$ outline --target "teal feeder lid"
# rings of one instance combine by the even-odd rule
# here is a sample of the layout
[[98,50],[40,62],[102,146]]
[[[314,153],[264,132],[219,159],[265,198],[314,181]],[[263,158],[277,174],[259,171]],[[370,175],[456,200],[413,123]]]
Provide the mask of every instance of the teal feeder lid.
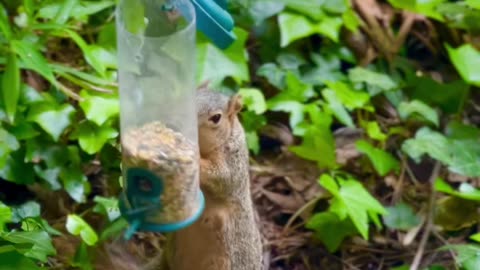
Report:
[[234,21],[231,15],[226,11],[227,5],[227,0],[191,0],[195,8],[197,28],[209,38],[210,38],[215,45],[221,49],[225,49],[229,46],[237,39],[233,31],[234,25]]

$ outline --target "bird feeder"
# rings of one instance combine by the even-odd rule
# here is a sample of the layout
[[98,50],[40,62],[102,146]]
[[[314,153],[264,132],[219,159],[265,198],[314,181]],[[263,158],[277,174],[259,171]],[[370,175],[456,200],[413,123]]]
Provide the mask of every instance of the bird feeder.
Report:
[[116,12],[120,114],[121,149],[122,155],[122,182],[124,190],[121,195],[119,202],[121,214],[131,224],[125,236],[128,238],[137,231],[171,232],[184,228],[195,222],[204,209],[204,198],[199,186],[199,157],[197,116],[195,103],[196,51],[196,33],[197,29],[203,32],[220,48],[227,48],[235,39],[233,32],[233,20],[225,10],[225,2],[206,0],[120,0]]

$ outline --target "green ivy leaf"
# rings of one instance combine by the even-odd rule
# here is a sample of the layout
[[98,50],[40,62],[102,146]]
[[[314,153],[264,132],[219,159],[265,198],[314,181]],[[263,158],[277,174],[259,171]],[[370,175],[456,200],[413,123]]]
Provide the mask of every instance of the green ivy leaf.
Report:
[[3,252],[0,252],[0,260],[2,263],[2,270],[18,270],[22,269],[35,270],[45,270],[44,268],[40,268],[34,261],[15,251],[15,248],[11,246],[6,246],[4,247],[8,249]]
[[72,138],[78,138],[80,147],[88,154],[94,154],[99,152],[102,148],[110,139],[114,139],[118,136],[118,132],[113,128],[109,126],[105,125],[99,126],[91,122],[87,121],[83,121],[72,135]]
[[74,214],[69,214],[67,217],[66,227],[69,233],[76,236],[80,235],[81,238],[87,245],[92,246],[96,244],[98,240],[98,237],[95,231],[91,228],[89,224],[82,219],[81,217]]
[[348,73],[349,79],[354,83],[364,83],[369,87],[367,88],[371,96],[374,96],[380,93],[393,90],[398,88],[397,84],[392,78],[385,74],[369,70],[365,68],[361,67],[356,67],[349,70]]
[[226,49],[222,50],[218,48],[206,37],[201,33],[199,33],[197,44],[197,82],[202,82],[210,80],[213,84],[221,81],[225,78],[229,76],[231,77],[239,84],[250,79],[249,71],[247,63],[248,59],[248,55],[245,46],[247,38],[247,32],[240,28],[235,28],[234,33],[237,37],[236,41]]
[[88,181],[86,177],[81,169],[80,165],[72,165],[68,167],[61,167],[60,177],[63,183],[65,189],[72,199],[79,203],[85,202],[85,196],[90,190],[90,186]]
[[106,121],[113,118],[118,116],[120,107],[118,98],[113,96],[106,96],[95,95],[97,96],[89,95],[86,91],[82,91],[81,95],[84,99],[80,102],[80,106],[84,112],[87,119],[93,122],[99,126],[103,125]]
[[46,59],[32,44],[26,41],[13,40],[10,45],[15,48],[15,52],[18,54],[24,65],[28,69],[35,71],[41,75],[51,83],[55,85],[58,84],[53,74],[53,72]]
[[257,114],[263,114],[267,109],[267,107],[265,99],[263,94],[259,89],[253,88],[242,88],[237,92],[242,96],[243,102],[244,104],[249,111],[253,111]]
[[0,203],[0,232],[4,230],[5,224],[10,223],[12,220],[12,212],[11,208],[1,202]]
[[75,113],[75,109],[69,104],[64,104],[59,106],[55,104],[48,102],[40,102],[31,106],[28,117],[29,120],[36,123],[53,138],[54,141],[58,141],[61,135],[70,124]]
[[338,42],[339,38],[339,31],[342,24],[342,19],[338,17],[330,17],[325,14],[319,22],[313,22],[306,17],[301,15],[289,12],[282,12],[278,17],[278,23],[280,28],[281,38],[281,47],[285,47],[297,40],[316,34],[320,34],[326,36],[335,42]]
[[316,53],[312,53],[311,60],[315,63],[314,67],[308,68],[305,72],[302,80],[306,83],[319,86],[323,86],[327,82],[333,82],[341,80],[347,77],[342,73],[341,68],[341,61],[340,56],[338,56],[334,53],[327,52],[323,55]]
[[414,100],[409,102],[405,102],[405,101],[400,103],[398,109],[399,114],[402,119],[405,120],[414,115],[419,115],[433,124],[437,127],[439,126],[439,117],[436,111],[432,108],[426,104],[418,100]]
[[400,168],[400,162],[394,158],[391,154],[380,149],[376,148],[364,140],[360,140],[356,142],[356,147],[358,151],[367,155],[372,163],[375,169],[380,176],[384,176],[393,171],[398,172]]
[[354,128],[354,124],[352,119],[349,113],[346,109],[337,95],[334,90],[328,89],[326,89],[322,91],[323,98],[324,97],[325,98],[332,112],[339,121],[348,127]]
[[299,123],[303,121],[304,117],[304,106],[305,105],[300,102],[296,101],[290,101],[279,99],[275,99],[273,100],[271,99],[267,101],[267,103],[268,109],[272,111],[279,111],[286,112],[290,114],[289,121],[290,127],[295,128]]
[[11,40],[12,38],[12,30],[10,25],[9,20],[8,14],[6,9],[2,3],[0,3],[0,29],[3,34],[7,40]]
[[466,0],[465,2],[471,7],[476,9],[480,9],[480,0]]
[[324,212],[322,213],[318,213],[309,219],[306,225],[306,228],[311,229],[315,231],[315,236],[321,240],[325,245],[329,252],[333,253],[337,251],[344,239],[347,237],[356,235],[357,231],[351,220],[347,218],[347,219],[342,220],[335,214],[331,212]]
[[330,129],[312,125],[312,126],[307,127],[301,144],[297,146],[293,146],[289,148],[290,151],[302,158],[316,162],[320,168],[333,169],[337,167],[336,161],[335,146],[335,142],[332,134]]
[[[102,0],[98,2],[94,1],[76,1],[72,8],[70,13],[69,13],[72,18],[77,19],[97,13],[107,8],[111,7],[115,5],[115,1]],[[52,3],[47,5],[43,5],[39,10],[37,16],[43,19],[54,19],[59,12],[62,7],[62,2],[58,3]]]
[[420,162],[421,157],[426,153],[433,158],[447,164],[451,162],[451,159],[449,151],[449,142],[447,138],[441,134],[432,130],[427,127],[423,127],[416,132],[415,138],[406,140],[402,146],[402,150],[405,152],[413,159],[417,162]]
[[336,95],[344,106],[350,110],[359,109],[359,108],[370,109],[366,106],[370,100],[370,96],[366,93],[361,91],[354,90],[347,84],[343,82],[338,81],[336,82],[326,82],[329,89],[334,91]]
[[0,234],[0,238],[6,241],[13,243],[17,251],[23,253],[25,256],[36,259],[42,262],[47,262],[47,257],[56,255],[56,251],[52,244],[52,240],[46,231],[34,231],[24,232],[16,231],[11,233]]
[[25,155],[21,148],[19,150],[11,153],[7,158],[4,166],[0,167],[0,177],[8,181],[19,184],[32,184],[34,181],[34,174],[33,165],[24,161]]
[[74,6],[78,4],[78,0],[65,0],[60,7],[57,12],[53,21],[57,24],[65,24],[71,16]]
[[257,70],[257,75],[265,77],[269,82],[271,84],[279,89],[283,89],[285,88],[285,84],[284,82],[286,74],[286,71],[285,71],[277,66],[276,64],[272,63],[267,63],[260,66]]
[[[368,227],[369,215],[372,219],[376,214],[383,215],[387,214],[386,209],[363,187],[361,183],[354,179],[350,178],[346,180],[337,177],[340,187],[338,192],[333,193],[334,197],[331,203],[330,209],[334,211],[341,219],[346,213],[364,239],[368,240],[368,233],[369,225]],[[334,186],[332,186],[333,178],[327,175],[322,175],[319,181],[322,186],[330,190]],[[328,186],[332,187],[329,189]]]
[[468,238],[477,242],[480,242],[480,233],[477,233],[472,235]]
[[368,135],[372,139],[384,142],[388,137],[381,129],[377,121],[369,121],[364,124],[364,128],[365,128]]
[[95,196],[93,200],[96,204],[94,208],[94,212],[106,214],[110,222],[111,221],[116,220],[120,215],[120,211],[118,205],[118,199],[113,197],[114,198],[108,198],[100,196]]
[[436,7],[440,4],[447,1],[445,0],[388,0],[388,2],[398,9],[403,9],[415,13],[421,14],[426,16],[437,20],[443,22],[444,20],[440,13],[437,12]]
[[16,111],[17,111],[17,105],[19,100],[20,92],[20,71],[17,57],[15,53],[9,53],[7,57],[7,61],[4,73],[2,79],[2,89],[3,102],[5,109],[5,111],[11,123],[13,123]]
[[472,139],[460,139],[448,138],[441,134],[432,130],[427,127],[424,127],[417,131],[415,138],[409,139],[404,142],[401,149],[417,162],[420,162],[421,157],[425,154],[449,166],[449,171],[471,177],[476,177],[480,175],[480,146],[478,138]]
[[5,166],[5,162],[6,163],[10,153],[15,151],[19,149],[20,145],[16,137],[0,127],[0,167],[1,167]]
[[246,137],[247,144],[250,150],[256,155],[259,153],[260,149],[260,143],[258,134],[254,131],[246,131],[245,135]]
[[408,205],[402,202],[390,207],[386,208],[388,214],[383,217],[386,226],[391,229],[403,230],[405,231],[413,228],[419,225],[421,221],[419,216],[415,214],[412,208]]
[[450,250],[454,251],[457,255],[455,259],[457,263],[462,267],[462,270],[473,270],[480,269],[480,245],[464,244],[460,244],[458,245],[447,245],[440,248],[440,250]]
[[471,185],[465,182],[460,185],[458,191],[454,190],[449,184],[442,179],[441,178],[437,178],[434,184],[435,190],[457,197],[467,200],[480,201],[480,190],[477,189]]
[[19,206],[10,208],[12,209],[12,222],[17,223],[27,218],[32,218],[41,216],[40,215],[40,206],[37,202],[33,201],[28,201]]
[[453,64],[463,79],[467,82],[476,86],[480,86],[480,75],[475,67],[476,66],[480,65],[480,54],[471,44],[465,44],[457,48],[453,48],[447,44],[446,46],[449,56]]

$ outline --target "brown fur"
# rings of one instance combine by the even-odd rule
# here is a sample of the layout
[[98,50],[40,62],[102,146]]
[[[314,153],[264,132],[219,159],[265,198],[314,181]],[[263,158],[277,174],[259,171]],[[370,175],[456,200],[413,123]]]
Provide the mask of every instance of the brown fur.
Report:
[[[262,247],[260,234],[255,222],[253,204],[250,192],[248,154],[244,131],[238,119],[238,114],[242,108],[241,98],[237,95],[229,98],[221,94],[202,87],[197,94],[197,105],[199,128],[199,143],[201,156],[200,165],[200,180],[201,188],[206,198],[206,208],[200,219],[189,227],[170,235],[164,258],[163,270],[262,270]],[[222,115],[217,123],[212,117],[218,114]]]

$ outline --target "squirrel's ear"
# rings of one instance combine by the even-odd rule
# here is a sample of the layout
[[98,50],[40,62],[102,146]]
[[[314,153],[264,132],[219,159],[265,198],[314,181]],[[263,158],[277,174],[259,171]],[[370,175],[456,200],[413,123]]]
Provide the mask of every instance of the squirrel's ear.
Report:
[[208,88],[210,84],[210,80],[206,80],[197,87],[197,91],[202,90]]
[[239,113],[242,109],[243,108],[243,104],[242,97],[238,94],[234,94],[230,99],[228,105],[228,115],[235,115]]

